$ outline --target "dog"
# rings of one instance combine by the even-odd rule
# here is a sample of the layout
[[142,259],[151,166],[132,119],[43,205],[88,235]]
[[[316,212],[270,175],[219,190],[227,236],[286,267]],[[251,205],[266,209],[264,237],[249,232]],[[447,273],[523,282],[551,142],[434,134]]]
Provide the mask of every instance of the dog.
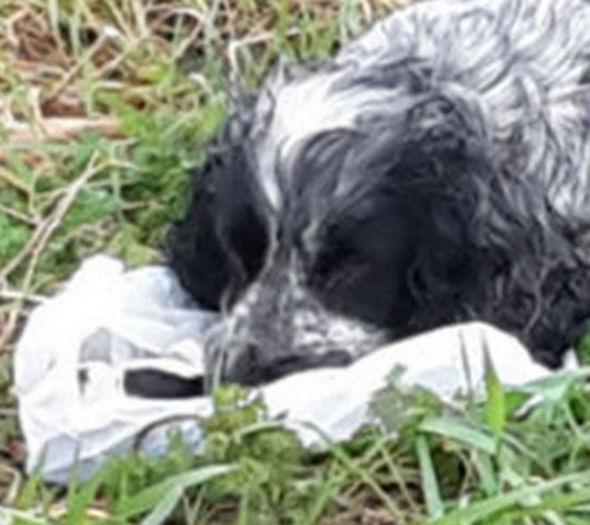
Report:
[[249,385],[265,383],[290,373],[318,366],[342,366],[388,342],[455,322],[483,320],[517,336],[538,362],[557,368],[566,350],[584,335],[590,318],[590,284],[588,238],[590,209],[590,2],[586,0],[429,0],[398,9],[343,48],[329,62],[273,72],[259,90],[234,102],[220,135],[210,145],[207,162],[194,176],[191,201],[185,214],[170,230],[168,263],[199,306],[222,312],[224,321],[206,342],[207,364],[225,380]]

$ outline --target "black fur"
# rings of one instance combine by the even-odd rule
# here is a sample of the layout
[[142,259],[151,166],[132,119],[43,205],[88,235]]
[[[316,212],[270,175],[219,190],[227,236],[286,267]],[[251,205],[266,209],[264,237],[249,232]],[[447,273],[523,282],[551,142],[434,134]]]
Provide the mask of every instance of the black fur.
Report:
[[[329,96],[336,98],[378,89],[390,89],[411,104],[391,112],[396,97],[355,112],[352,126],[339,125],[304,134],[282,154],[280,140],[272,167],[280,196],[279,205],[269,196],[260,149],[265,147],[256,126],[268,126],[279,110],[277,105],[267,115],[238,104],[211,150],[206,167],[194,176],[192,201],[185,217],[174,226],[170,238],[170,263],[185,287],[202,306],[225,312],[227,329],[212,339],[210,353],[226,378],[247,383],[264,382],[297,369],[350,361],[333,355],[356,357],[382,343],[451,323],[476,319],[489,322],[518,336],[537,360],[551,367],[560,365],[564,352],[584,334],[590,317],[590,281],[586,247],[587,215],[559,206],[551,196],[567,162],[573,166],[566,175],[585,180],[589,173],[579,173],[569,151],[557,156],[562,165],[548,158],[542,172],[529,174],[536,144],[528,143],[527,122],[515,123],[508,138],[495,137],[478,101],[437,85],[436,66],[425,56],[408,56],[365,67],[358,66],[339,78],[337,72],[349,66],[345,60],[328,65],[324,74],[331,85]],[[332,317],[358,323],[367,334],[366,340],[337,338],[330,326]],[[277,89],[305,82],[307,73],[298,73]],[[301,343],[301,330],[321,336],[312,344]],[[510,54],[506,51],[506,63],[496,71],[499,78],[511,69]],[[293,321],[302,311],[309,312],[309,325]],[[548,143],[547,150],[561,147],[559,137]],[[491,77],[489,89],[500,80]]]

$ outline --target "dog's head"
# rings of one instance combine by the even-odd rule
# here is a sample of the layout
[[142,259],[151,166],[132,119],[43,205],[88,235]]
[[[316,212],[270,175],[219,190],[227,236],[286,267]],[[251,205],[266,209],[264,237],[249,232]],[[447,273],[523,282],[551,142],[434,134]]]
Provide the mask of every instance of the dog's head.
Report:
[[[221,310],[226,320],[209,342],[209,355],[221,366],[224,377],[247,383],[263,382],[292,371],[319,365],[342,364],[372,349],[385,340],[419,330],[421,316],[432,325],[454,320],[456,313],[444,301],[458,302],[463,291],[474,289],[474,251],[469,249],[484,204],[483,188],[491,176],[491,162],[484,153],[486,140],[479,113],[462,99],[419,87],[418,72],[401,64],[397,70],[366,72],[355,78],[345,71],[333,71],[290,82],[283,80],[249,109],[237,109],[212,147],[205,168],[196,174],[193,198],[186,217],[176,225],[172,235],[171,263],[184,285],[203,306]],[[432,304],[432,296],[443,303]]]
[[[196,174],[192,200],[187,213],[171,232],[171,264],[185,287],[201,305],[223,311],[226,323],[209,341],[210,354],[227,378],[249,383],[262,382],[297,369],[346,362],[380,343],[448,323],[477,318],[517,334],[542,362],[555,365],[588,316],[588,264],[577,252],[580,234],[588,230],[586,141],[588,133],[587,77],[584,30],[587,15],[562,9],[554,2],[531,2],[516,10],[513,2],[431,4],[420,2],[385,19],[363,37],[344,47],[335,59],[318,69],[271,77],[254,99],[236,104],[220,137],[213,143],[205,169]],[[560,57],[547,66],[547,55]],[[534,40],[548,45],[529,46]]]

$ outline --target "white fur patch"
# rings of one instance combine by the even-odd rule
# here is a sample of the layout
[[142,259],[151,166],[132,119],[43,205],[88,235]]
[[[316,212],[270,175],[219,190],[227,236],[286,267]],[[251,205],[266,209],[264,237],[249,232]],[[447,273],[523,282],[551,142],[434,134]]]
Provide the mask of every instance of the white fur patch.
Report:
[[270,203],[277,209],[282,205],[281,187],[289,182],[288,157],[298,142],[319,132],[339,128],[354,128],[358,116],[376,109],[393,114],[405,112],[417,99],[403,88],[337,87],[340,82],[354,73],[411,58],[428,63],[431,68],[432,89],[461,96],[478,107],[491,140],[493,154],[500,158],[509,155],[514,133],[521,133],[529,149],[522,175],[534,177],[547,186],[547,195],[559,211],[590,218],[587,194],[590,157],[590,85],[583,75],[588,75],[590,50],[590,4],[582,0],[431,0],[414,4],[393,13],[339,53],[331,66],[316,73],[296,74],[292,81],[278,74],[267,83],[259,100],[257,113],[264,116],[255,128],[258,138],[258,175]]

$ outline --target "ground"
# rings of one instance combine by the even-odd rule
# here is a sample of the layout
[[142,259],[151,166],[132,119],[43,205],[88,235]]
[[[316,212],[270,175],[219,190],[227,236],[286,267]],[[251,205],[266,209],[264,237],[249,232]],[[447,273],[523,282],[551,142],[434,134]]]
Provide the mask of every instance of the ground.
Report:
[[[122,257],[130,267],[160,261],[166,228],[183,207],[188,171],[202,162],[204,147],[221,122],[228,103],[228,83],[238,80],[243,89],[252,89],[278,60],[288,63],[325,57],[375,19],[396,7],[396,0],[87,0],[9,0],[0,3],[0,522],[29,523],[175,523],[306,524],[515,523],[583,524],[590,521],[590,404],[583,379],[588,373],[558,375],[525,391],[502,390],[489,370],[487,403],[464,400],[450,410],[424,392],[400,392],[392,378],[392,385],[374,404],[383,424],[363,430],[353,442],[331,446],[324,455],[303,452],[291,436],[265,420],[263,406],[236,407],[235,398],[242,394],[230,388],[218,393],[219,414],[206,424],[208,441],[202,451],[186,451],[175,437],[168,457],[155,461],[135,454],[109,465],[87,484],[71,483],[67,490],[45,485],[21,472],[24,450],[16,421],[15,401],[11,391],[10,362],[16,338],[32,307],[54,292],[86,255],[103,251]],[[515,409],[533,390],[544,395],[545,402],[524,416]]]

